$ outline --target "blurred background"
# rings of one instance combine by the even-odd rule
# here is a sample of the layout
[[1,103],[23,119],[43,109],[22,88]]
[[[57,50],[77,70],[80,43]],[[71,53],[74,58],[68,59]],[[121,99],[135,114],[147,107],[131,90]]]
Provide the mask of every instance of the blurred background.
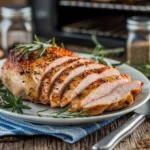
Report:
[[[4,1],[0,0],[0,7],[8,6],[11,7],[16,8],[16,5],[25,5],[30,7],[31,11],[27,18],[23,17],[24,20],[21,22],[28,22],[29,24],[25,24],[26,31],[33,35],[35,34],[41,38],[41,39],[46,40],[56,36],[57,41],[61,41],[65,43],[71,50],[80,51],[84,47],[90,47],[95,46],[91,39],[91,35],[96,35],[99,42],[105,47],[111,48],[122,47],[126,49],[126,47],[130,48],[131,43],[134,41],[138,41],[140,40],[148,42],[146,50],[147,52],[144,57],[150,53],[149,40],[149,18],[144,18],[141,22],[140,17],[148,17],[150,13],[150,0],[8,0]],[[8,10],[1,10],[1,25],[1,49],[8,49],[12,48],[14,44],[22,42],[22,43],[26,43],[28,40],[24,41],[25,37],[29,39],[30,42],[32,38],[20,32],[17,36],[17,31],[21,31],[21,27],[15,27],[15,33],[9,33],[12,41],[8,43],[9,38],[5,39],[8,33],[13,27],[8,26],[11,29],[5,29],[8,23],[5,19],[13,20],[15,15],[9,18],[10,12],[6,15]],[[137,16],[140,18],[132,19],[128,23],[135,26],[133,30],[132,26],[127,29],[127,19],[133,16]],[[142,25],[146,28],[141,32],[141,29],[133,35],[134,29]],[[13,40],[18,37],[18,42]],[[148,57],[146,61],[150,62]],[[137,24],[142,22],[144,24]],[[25,16],[23,13],[20,15]],[[78,45],[81,49],[76,46]],[[25,11],[30,11],[29,9]],[[137,34],[140,33],[140,36]],[[132,37],[136,35],[136,37]]]

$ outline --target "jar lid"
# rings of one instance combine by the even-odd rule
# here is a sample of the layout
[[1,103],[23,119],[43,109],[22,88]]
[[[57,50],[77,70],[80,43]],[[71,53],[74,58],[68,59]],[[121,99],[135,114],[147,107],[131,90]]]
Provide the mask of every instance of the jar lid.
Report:
[[127,28],[130,30],[150,30],[150,17],[145,17],[137,16],[133,16],[135,17],[131,17],[127,19]]
[[9,7],[2,7],[1,10],[1,16],[4,18],[31,18],[31,7],[27,6],[9,6],[11,7],[7,6]]

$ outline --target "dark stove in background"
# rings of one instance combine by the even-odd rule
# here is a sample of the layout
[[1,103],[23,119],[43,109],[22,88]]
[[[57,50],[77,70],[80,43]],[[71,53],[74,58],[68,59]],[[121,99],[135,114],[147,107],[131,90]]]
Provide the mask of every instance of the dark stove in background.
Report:
[[63,41],[64,43],[67,41],[73,44],[88,45],[92,45],[91,38],[91,34],[96,34],[99,40],[104,46],[111,47],[125,47],[126,43],[127,36],[126,21],[127,18],[133,16],[149,16],[150,12],[150,4],[149,0],[122,0],[120,4],[117,2],[121,0],[110,0],[110,2],[104,3],[105,0],[43,0],[45,1],[37,0],[29,0],[29,5],[31,5],[33,9],[33,17],[35,24],[35,31],[37,35],[48,38],[55,37],[59,40]]

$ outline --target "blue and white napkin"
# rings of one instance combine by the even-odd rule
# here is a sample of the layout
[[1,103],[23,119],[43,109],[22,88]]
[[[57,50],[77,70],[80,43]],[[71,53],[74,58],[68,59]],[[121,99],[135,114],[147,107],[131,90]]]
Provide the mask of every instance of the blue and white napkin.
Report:
[[94,123],[82,125],[67,126],[49,125],[42,125],[30,123],[17,119],[15,119],[9,116],[3,115],[5,114],[0,113],[0,136],[13,135],[30,135],[28,136],[35,135],[49,135],[57,137],[70,144],[75,142],[86,136],[91,133],[99,129],[117,119],[117,117],[104,121],[98,123]]

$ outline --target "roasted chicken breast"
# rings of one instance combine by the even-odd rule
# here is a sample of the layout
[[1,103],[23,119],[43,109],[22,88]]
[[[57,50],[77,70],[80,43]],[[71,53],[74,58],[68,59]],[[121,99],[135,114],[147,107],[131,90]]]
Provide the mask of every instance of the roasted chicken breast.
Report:
[[51,108],[52,107],[64,107],[67,105],[71,104],[70,111],[83,110],[88,110],[88,112],[94,115],[97,115],[106,111],[116,110],[124,108],[129,106],[134,102],[135,96],[141,92],[142,88],[142,82],[138,81],[132,81],[128,75],[124,75],[119,72],[116,68],[111,68],[102,64],[99,64],[89,59],[81,58],[75,54],[62,48],[56,47],[47,48],[43,55],[39,58],[36,57],[38,52],[38,50],[32,52],[27,60],[25,57],[18,58],[18,52],[12,52],[8,57],[2,68],[2,72],[1,79],[4,84],[16,97],[21,96],[24,100],[29,100],[35,103],[49,104]]

